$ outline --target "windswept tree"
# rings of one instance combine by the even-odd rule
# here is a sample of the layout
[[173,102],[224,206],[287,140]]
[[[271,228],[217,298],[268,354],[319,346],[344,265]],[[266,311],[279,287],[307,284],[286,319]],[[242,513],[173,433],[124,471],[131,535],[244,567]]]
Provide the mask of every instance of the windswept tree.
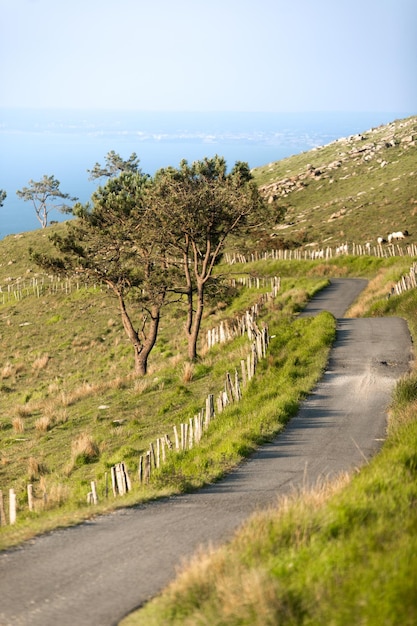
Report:
[[36,181],[30,180],[28,187],[24,187],[16,192],[17,196],[25,201],[29,201],[33,204],[37,218],[41,224],[42,228],[46,228],[48,224],[49,215],[52,210],[56,209],[63,213],[72,213],[72,207],[60,201],[67,200],[74,203],[78,198],[72,197],[67,193],[63,193],[60,188],[60,181],[53,176],[44,175],[40,181]]
[[141,170],[139,167],[139,159],[135,153],[132,153],[128,160],[123,160],[119,154],[114,151],[109,151],[105,157],[105,165],[103,166],[96,162],[94,166],[91,170],[86,170],[89,174],[89,180],[95,180],[104,177],[109,178],[118,176],[122,173],[128,173],[126,172],[142,174]]
[[[73,211],[76,219],[67,223],[67,231],[64,235],[54,234],[51,238],[59,253],[56,257],[32,252],[34,259],[43,269],[67,276],[81,275],[93,283],[101,282],[107,285],[116,298],[124,329],[134,351],[135,371],[138,375],[146,374],[149,355],[155,344],[158,332],[161,311],[167,292],[167,272],[151,231],[153,224],[153,217],[146,203],[145,188],[153,183],[148,178],[138,173],[123,173],[118,177],[109,179],[104,187],[99,187],[92,197],[92,206],[77,204]],[[134,318],[136,314],[139,318],[135,325]]]
[[259,219],[261,214],[266,208],[250,173],[248,165],[238,161],[231,172],[227,173],[226,161],[222,157],[216,156],[189,165],[187,161],[181,161],[179,169],[169,168],[160,170],[155,177],[157,189],[154,195],[156,229],[162,245],[174,256],[181,256],[184,281],[183,290],[187,299],[187,308],[186,333],[188,344],[188,359],[197,360],[197,343],[204,309],[206,288],[212,276],[214,266],[218,261],[227,239],[232,232],[236,232]]

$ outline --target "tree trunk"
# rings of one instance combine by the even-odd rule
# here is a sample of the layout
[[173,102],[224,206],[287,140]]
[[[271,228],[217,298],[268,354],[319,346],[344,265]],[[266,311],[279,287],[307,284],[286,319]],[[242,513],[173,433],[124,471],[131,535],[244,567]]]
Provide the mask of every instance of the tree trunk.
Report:
[[141,348],[138,352],[136,345],[134,346],[135,352],[135,373],[140,376],[144,376],[147,372],[147,364],[149,355],[153,348],[156,342],[158,332],[160,317],[160,306],[154,305],[151,310],[151,315],[149,324],[148,333],[141,344]]
[[196,361],[198,357],[197,350],[197,344],[204,308],[204,281],[198,281],[197,288],[197,307],[191,323],[187,330],[188,348],[188,358],[193,361]]
[[147,373],[147,363],[149,355],[156,342],[160,318],[160,306],[154,304],[151,311],[148,333],[144,332],[145,321],[144,320],[142,331],[143,338],[142,341],[139,334],[134,328],[131,320],[126,308],[122,293],[118,293],[119,304],[123,325],[126,333],[134,349],[135,371],[137,375],[142,376]]

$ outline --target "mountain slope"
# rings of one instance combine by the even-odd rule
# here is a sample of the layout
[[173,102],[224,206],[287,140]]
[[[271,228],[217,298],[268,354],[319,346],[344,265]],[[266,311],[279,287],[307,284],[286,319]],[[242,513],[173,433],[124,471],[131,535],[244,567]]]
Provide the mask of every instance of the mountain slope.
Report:
[[273,228],[270,233],[272,237],[279,237],[285,246],[311,244],[336,246],[346,241],[361,244],[369,241],[374,245],[378,236],[386,238],[391,231],[407,230],[413,243],[417,240],[417,117],[410,117],[349,137],[340,139],[327,145],[253,170],[255,178],[269,202],[285,209],[284,221]]

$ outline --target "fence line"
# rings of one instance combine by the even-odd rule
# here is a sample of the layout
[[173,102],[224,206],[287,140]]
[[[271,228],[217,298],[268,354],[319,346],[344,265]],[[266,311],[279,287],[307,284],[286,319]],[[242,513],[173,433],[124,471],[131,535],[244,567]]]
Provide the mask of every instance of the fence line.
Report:
[[[208,428],[212,420],[224,410],[228,405],[240,401],[243,395],[242,390],[255,375],[257,363],[265,357],[270,337],[266,324],[260,331],[250,311],[243,318],[250,321],[245,330],[252,341],[247,358],[240,360],[242,383],[236,368],[233,377],[230,372],[226,373],[224,387],[219,393],[215,401],[213,394],[209,394],[206,399],[205,406],[192,418],[186,423],[181,423],[179,427],[173,426],[175,447],[167,433],[150,444],[149,449],[146,454],[140,456],[138,466],[138,480],[140,484],[149,484],[153,469],[157,469],[166,462],[169,452],[183,452],[190,449],[199,444],[204,433]],[[114,496],[123,495],[130,491],[132,486],[128,471],[124,462],[120,462],[111,468],[112,487]],[[408,273],[402,277],[393,287],[390,295],[399,295],[409,289],[417,288],[417,262],[413,262]],[[15,524],[17,515],[17,500],[15,491],[12,487],[9,491],[9,503],[8,512],[10,525]],[[91,490],[87,495],[87,504],[98,504],[98,498],[96,482],[91,480]],[[0,489],[0,526],[7,525],[7,519],[3,493]],[[29,512],[34,510],[33,484],[28,484],[27,489]],[[43,501],[47,502],[47,494],[43,493]],[[106,498],[108,493],[106,472]]]
[[417,256],[417,244],[411,244],[404,246],[397,244],[389,244],[372,246],[369,244],[346,244],[340,246],[334,247],[302,249],[273,249],[263,252],[255,252],[247,254],[243,254],[238,252],[226,253],[224,256],[226,263],[230,264],[243,263],[241,264],[264,260],[305,260],[328,259],[344,255],[359,256],[374,256],[382,258],[387,258],[395,256],[409,256],[413,257]]
[[[79,280],[69,279],[63,279],[57,276],[49,276],[44,275],[40,276],[28,278],[9,279],[9,284],[0,286],[0,295],[3,304],[12,301],[19,301],[28,296],[34,296],[38,298],[47,294],[55,294],[61,292],[68,294],[90,286],[86,283],[82,284]],[[96,283],[92,288],[97,289]]]
[[[240,401],[243,396],[243,389],[255,375],[257,363],[266,356],[270,337],[266,324],[261,331],[254,322],[252,332],[253,340],[247,358],[240,361],[242,381],[236,368],[233,374],[226,372],[224,386],[215,399],[212,393],[207,396],[205,406],[192,418],[178,426],[173,424],[173,431],[175,446],[169,444],[168,449],[173,452],[183,452],[191,449],[200,442],[204,433],[208,428],[210,423],[229,405]],[[170,442],[168,435],[164,435],[151,444],[145,455],[141,455],[139,461],[138,477],[140,483],[149,483],[153,470],[159,468],[167,459],[165,447],[166,442]],[[156,447],[157,453],[153,453]]]
[[408,274],[401,277],[401,278],[393,287],[390,295],[394,294],[399,295],[405,291],[412,289],[417,287],[417,262],[414,262],[411,266]]
[[[262,295],[254,305],[241,316],[237,317],[232,320],[227,320],[223,321],[217,326],[208,330],[206,336],[206,347],[209,349],[218,343],[224,343],[236,337],[247,334],[251,341],[254,335],[254,326],[259,314],[261,307],[266,303],[276,298],[281,285],[281,278],[275,277],[267,279],[263,279],[263,285],[270,283],[271,287],[271,291]],[[259,279],[250,277],[244,277],[249,283],[258,285]]]

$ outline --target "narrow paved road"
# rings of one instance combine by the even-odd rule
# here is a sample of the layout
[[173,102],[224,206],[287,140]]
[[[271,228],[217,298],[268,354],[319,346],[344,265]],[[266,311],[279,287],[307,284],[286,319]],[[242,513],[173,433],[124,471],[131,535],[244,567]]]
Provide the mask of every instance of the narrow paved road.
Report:
[[97,626],[116,625],[122,617],[160,591],[175,576],[175,567],[201,544],[224,541],[255,509],[274,503],[279,495],[295,487],[315,483],[320,479],[359,466],[378,450],[385,433],[386,410],[396,380],[408,370],[412,354],[410,337],[406,323],[399,318],[342,319],[346,309],[365,286],[364,280],[337,279],[310,303],[303,315],[313,315],[326,308],[338,318],[337,338],[323,379],[281,435],[272,443],[263,447],[224,480],[194,494],[176,497],[103,516],[74,528],[52,532],[15,549],[0,553],[0,626]]

